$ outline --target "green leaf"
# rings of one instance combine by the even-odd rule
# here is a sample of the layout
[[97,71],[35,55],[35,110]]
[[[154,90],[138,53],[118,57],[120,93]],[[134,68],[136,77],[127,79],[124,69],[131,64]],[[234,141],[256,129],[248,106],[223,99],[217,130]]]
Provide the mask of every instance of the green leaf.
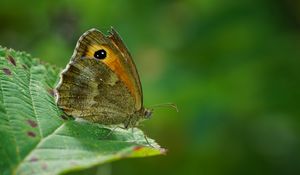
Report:
[[162,154],[164,152],[155,141],[149,138],[146,140],[142,131],[136,128],[127,130],[116,128],[112,131],[109,127],[98,124],[86,122],[82,120],[62,120],[65,116],[59,108],[55,105],[53,88],[58,80],[60,69],[54,67],[47,64],[42,64],[38,59],[32,59],[30,55],[22,52],[18,52],[0,47],[0,173],[5,175],[12,174],[32,175],[37,174],[55,174],[84,169],[123,158],[134,157],[142,157]]

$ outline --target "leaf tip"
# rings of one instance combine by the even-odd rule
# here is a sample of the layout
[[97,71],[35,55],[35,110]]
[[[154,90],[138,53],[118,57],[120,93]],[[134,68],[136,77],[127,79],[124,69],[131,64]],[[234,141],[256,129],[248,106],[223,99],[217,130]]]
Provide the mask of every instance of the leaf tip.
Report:
[[165,155],[166,155],[168,150],[164,148],[159,148],[160,154]]

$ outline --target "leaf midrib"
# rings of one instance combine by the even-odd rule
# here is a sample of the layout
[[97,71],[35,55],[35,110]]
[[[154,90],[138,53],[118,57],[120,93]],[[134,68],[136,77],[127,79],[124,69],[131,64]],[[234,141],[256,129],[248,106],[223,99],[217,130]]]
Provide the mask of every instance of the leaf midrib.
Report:
[[[35,147],[30,150],[26,156],[25,155],[23,159],[22,160],[19,154],[19,162],[13,171],[14,173],[12,174],[16,174],[21,165],[25,162],[27,158],[31,156],[32,152],[36,150],[47,138],[53,135],[57,131],[61,128],[62,128],[65,123],[63,123],[58,127],[54,130],[50,134],[45,137],[44,136],[42,132],[42,130],[40,126],[40,122],[38,117],[37,115],[35,103],[33,98],[32,85],[33,87],[32,78],[32,70],[34,66],[31,66],[29,70],[29,90],[31,102],[32,107],[34,114],[34,115],[36,118],[37,124],[39,131],[40,134],[40,138],[39,142],[35,145]],[[17,143],[16,145],[18,146]]]
[[39,131],[41,139],[43,138],[43,134],[40,126],[40,122],[38,117],[37,114],[35,107],[35,105],[32,95],[33,97],[32,90],[32,74],[31,70],[32,72],[32,67],[30,67],[29,72],[29,90],[31,102],[33,111],[35,116],[36,116],[36,120],[38,124],[37,124]]

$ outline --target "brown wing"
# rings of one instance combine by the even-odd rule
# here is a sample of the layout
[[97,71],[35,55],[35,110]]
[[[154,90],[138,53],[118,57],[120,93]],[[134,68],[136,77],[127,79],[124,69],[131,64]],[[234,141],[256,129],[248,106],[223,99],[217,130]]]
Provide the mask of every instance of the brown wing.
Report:
[[57,102],[58,106],[64,110],[69,115],[104,124],[117,124],[124,123],[128,117],[130,115],[135,112],[134,105],[134,99],[122,81],[119,81],[119,79],[110,68],[100,61],[93,59],[82,58],[71,61],[66,69],[61,75],[61,81],[57,88],[57,95],[58,93]]
[[136,66],[127,48],[123,42],[119,34],[111,27],[110,35],[109,37],[119,50],[121,51],[122,55],[121,59],[124,61],[126,69],[128,70],[133,78],[134,83],[135,87],[138,87],[135,89],[136,97],[136,106],[137,110],[143,107],[143,95],[142,88],[138,72],[137,71]]
[[[113,29],[110,36],[106,36],[96,29],[91,29],[83,34],[78,41],[74,52],[70,62],[61,75],[61,80],[56,89],[57,91],[57,103],[66,113],[75,117],[80,117],[97,122],[105,124],[113,124],[124,123],[125,119],[136,111],[140,110],[142,106],[142,91],[138,75],[134,64],[126,48],[117,34]],[[94,53],[101,49],[107,50],[107,58],[100,60],[96,60],[94,57]]]
[[94,59],[94,53],[98,50],[102,49],[106,50],[108,55],[106,59],[100,60],[109,67],[119,78],[125,85],[128,89],[135,100],[135,107],[136,111],[140,110],[143,105],[142,92],[140,80],[137,72],[136,67],[132,59],[130,54],[122,41],[120,37],[114,29],[111,29],[109,37],[105,35],[99,31],[95,29],[91,29],[83,34],[80,38],[77,44],[76,48],[72,57],[72,60],[84,57]]

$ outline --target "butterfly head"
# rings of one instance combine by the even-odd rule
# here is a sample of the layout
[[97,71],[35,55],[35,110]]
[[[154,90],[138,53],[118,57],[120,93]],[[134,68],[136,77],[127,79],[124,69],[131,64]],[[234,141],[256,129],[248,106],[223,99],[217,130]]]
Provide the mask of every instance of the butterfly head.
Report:
[[146,119],[150,119],[153,111],[152,109],[144,109],[144,118]]

